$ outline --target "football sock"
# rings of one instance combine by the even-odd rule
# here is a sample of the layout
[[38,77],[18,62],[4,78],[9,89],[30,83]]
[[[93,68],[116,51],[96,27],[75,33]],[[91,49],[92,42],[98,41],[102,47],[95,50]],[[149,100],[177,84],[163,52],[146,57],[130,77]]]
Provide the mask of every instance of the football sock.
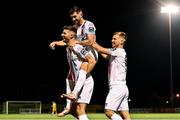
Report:
[[86,71],[82,70],[80,70],[79,73],[79,75],[76,83],[73,91],[71,92],[73,93],[77,96],[78,93],[81,89],[84,84],[84,83],[86,79]]
[[117,114],[115,113],[111,116],[111,120],[124,120]]
[[[70,85],[69,80],[70,79],[66,79],[66,93],[71,93]],[[69,109],[70,109],[71,105],[71,101],[72,100],[66,99],[66,108]]]
[[78,115],[79,120],[89,120],[86,114],[84,114],[79,116]]

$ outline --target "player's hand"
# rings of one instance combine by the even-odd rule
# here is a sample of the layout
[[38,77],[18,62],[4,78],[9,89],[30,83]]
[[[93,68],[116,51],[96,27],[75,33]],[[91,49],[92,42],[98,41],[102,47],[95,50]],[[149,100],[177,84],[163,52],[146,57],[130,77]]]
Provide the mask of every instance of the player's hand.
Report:
[[73,100],[73,101],[77,99],[76,95],[72,93],[68,93],[70,94],[62,94],[61,97],[71,100]]
[[53,42],[49,44],[50,49],[55,50],[55,42]]
[[91,46],[95,48],[96,48],[97,44],[96,42],[93,42]]

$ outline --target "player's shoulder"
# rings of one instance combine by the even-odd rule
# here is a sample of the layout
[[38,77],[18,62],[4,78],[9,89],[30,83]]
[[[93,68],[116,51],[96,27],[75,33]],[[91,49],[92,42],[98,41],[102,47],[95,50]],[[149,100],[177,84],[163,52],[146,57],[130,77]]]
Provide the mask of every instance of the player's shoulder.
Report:
[[126,49],[120,48],[111,48],[111,49],[124,52],[125,50]]
[[108,48],[112,51],[114,51],[118,48]]
[[90,27],[93,26],[94,27],[95,26],[94,23],[88,20],[87,19],[85,24]]
[[79,44],[76,44],[73,48],[74,50],[78,52],[82,50],[83,46]]
[[125,52],[125,50],[121,48],[110,48],[110,52],[118,54],[124,54]]

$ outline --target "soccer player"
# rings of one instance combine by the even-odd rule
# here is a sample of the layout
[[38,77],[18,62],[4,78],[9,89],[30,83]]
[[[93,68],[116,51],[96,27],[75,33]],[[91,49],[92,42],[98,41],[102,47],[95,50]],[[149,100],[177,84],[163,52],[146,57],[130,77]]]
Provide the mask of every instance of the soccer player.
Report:
[[[77,29],[77,39],[80,41],[75,41],[70,44],[70,46],[73,46],[78,43],[81,45],[86,46],[86,50],[91,52],[92,54],[93,52],[93,57],[95,60],[96,61],[91,63],[93,64],[88,64],[87,71],[87,73],[90,73],[93,69],[95,65],[97,62],[98,58],[98,54],[96,50],[90,46],[95,40],[96,42],[96,35],[95,33],[96,29],[94,25],[91,21],[85,20],[83,17],[83,13],[82,9],[77,6],[75,6],[71,8],[69,12],[71,18],[74,23],[74,25]],[[62,116],[63,116],[67,114],[70,110],[70,100],[68,100],[68,99],[72,99],[76,98],[76,96],[74,93],[70,93],[69,86],[68,86],[70,83],[69,79],[71,79],[67,77],[66,82],[66,93],[69,95],[65,97],[67,97],[67,103],[65,108],[62,112],[57,115]],[[65,46],[66,44],[63,39],[59,41],[52,41],[54,42],[50,43],[50,46],[53,50],[55,47],[56,46]],[[76,95],[78,93],[78,91],[76,91]]]
[[[79,44],[83,46],[86,46],[86,50],[92,52],[94,57],[97,63],[98,58],[98,54],[96,50],[90,46],[95,40],[96,42],[96,32],[95,34],[96,29],[94,24],[90,21],[84,19],[83,16],[83,12],[81,8],[77,6],[75,6],[71,8],[69,12],[71,18],[74,23],[74,25],[77,29],[77,39],[80,41],[76,41],[72,42],[70,46],[74,46],[75,44]],[[65,40],[62,40],[58,41],[52,41],[54,42],[50,43],[50,46],[53,50],[55,47],[56,46],[64,46],[67,44],[63,41]],[[96,63],[95,62],[94,66],[90,66],[89,64],[88,68],[90,72],[94,67]]]
[[[92,45],[104,58],[109,60],[108,74],[109,92],[106,98],[105,105],[105,114],[109,119],[114,120],[122,120],[122,119],[126,120],[130,120],[132,118],[130,118],[128,102],[129,92],[128,88],[126,84],[127,63],[126,53],[124,48],[123,47],[127,38],[126,33],[122,32],[115,32],[113,35],[111,42],[112,42],[112,48],[105,48],[99,45],[98,43],[94,42]],[[116,113],[117,111],[119,114],[119,115]]]
[[[67,56],[70,66],[71,72],[75,73],[74,74],[72,77],[75,82],[75,86],[73,90],[75,93],[76,95],[76,91],[78,91],[77,100],[75,103],[76,105],[76,109],[77,115],[79,120],[88,120],[88,119],[85,112],[86,106],[88,104],[89,104],[92,94],[94,85],[94,82],[92,76],[89,74],[86,75],[86,72],[88,68],[88,62],[92,60],[93,59],[92,54],[94,53],[86,51],[86,48],[81,45],[77,44],[74,47],[70,46],[70,44],[77,40],[76,37],[76,31],[75,27],[71,26],[64,26],[62,36],[67,45]],[[85,84],[82,84],[83,88],[82,86],[81,88],[79,84],[83,82],[81,82],[78,84],[79,81],[83,81],[80,79],[85,79]],[[80,74],[80,72],[84,72],[84,78],[79,78],[78,74]],[[80,64],[84,63],[83,64],[83,65]]]
[[[75,27],[73,26],[64,26],[63,31],[61,35],[63,37],[64,41],[67,45],[67,55],[68,63],[70,64],[71,78],[72,78],[71,83],[69,87],[74,87],[73,90],[74,92],[78,91],[78,93],[76,101],[74,101],[70,104],[76,104],[71,106],[72,107],[74,107],[75,105],[76,113],[71,113],[77,118],[80,120],[88,120],[85,110],[87,105],[90,102],[93,91],[94,83],[92,76],[90,74],[86,74],[86,73],[88,66],[90,60],[91,62],[91,59],[94,59],[92,55],[93,55],[92,52],[90,52],[86,51],[86,48],[81,45],[77,44],[74,47],[70,46],[70,44],[77,40],[76,37],[76,33],[77,31]],[[78,83],[79,79],[85,79],[85,83],[81,85],[83,86],[81,87]],[[84,73],[84,78],[79,78],[80,71]],[[83,62],[83,66],[82,64]],[[73,108],[72,111],[73,112]]]

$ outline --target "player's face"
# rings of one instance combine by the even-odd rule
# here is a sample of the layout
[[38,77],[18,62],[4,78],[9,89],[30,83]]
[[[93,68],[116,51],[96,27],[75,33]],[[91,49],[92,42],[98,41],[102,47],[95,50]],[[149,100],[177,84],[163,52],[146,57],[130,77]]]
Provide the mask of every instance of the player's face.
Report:
[[79,23],[82,18],[82,12],[74,12],[74,13],[70,15],[70,16],[72,20],[75,24],[79,24]]
[[113,35],[112,39],[111,43],[112,41],[112,46],[113,48],[117,48],[121,46],[122,42],[124,41],[123,38],[118,35]]
[[69,41],[72,35],[70,31],[66,29],[64,29],[61,35],[63,39],[67,42]]

